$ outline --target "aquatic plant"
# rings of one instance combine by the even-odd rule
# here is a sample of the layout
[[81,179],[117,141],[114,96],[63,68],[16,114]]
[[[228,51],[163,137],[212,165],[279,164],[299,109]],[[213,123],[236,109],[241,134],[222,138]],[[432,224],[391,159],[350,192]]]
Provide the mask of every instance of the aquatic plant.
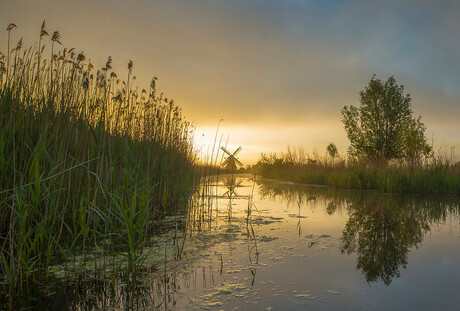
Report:
[[309,184],[327,185],[342,188],[368,190],[377,190],[389,193],[447,194],[460,194],[460,166],[448,161],[442,152],[433,153],[428,161],[417,166],[407,165],[403,162],[393,162],[386,166],[378,166],[368,162],[335,157],[335,161],[330,161],[330,157],[326,156],[322,157],[317,154],[309,155],[304,152],[302,148],[289,147],[287,152],[281,153],[262,154],[254,170],[263,177],[274,178]]
[[143,262],[142,250],[155,228],[155,221],[166,215],[178,213],[187,204],[195,179],[193,169],[195,158],[192,142],[194,128],[184,118],[179,107],[157,92],[154,77],[147,91],[133,85],[134,64],[129,60],[127,82],[121,82],[112,70],[112,58],[108,57],[106,65],[97,71],[83,53],[65,48],[55,51],[61,43],[61,34],[55,30],[51,37],[50,59],[43,56],[48,34],[44,21],[40,30],[37,44],[24,50],[22,39],[10,51],[10,44],[16,25],[8,24],[8,45],[6,53],[0,56],[0,272],[12,292],[23,287],[23,282],[38,274],[48,276],[47,267],[50,263],[82,255],[82,266],[91,248],[113,256],[123,255],[120,262],[132,272]]

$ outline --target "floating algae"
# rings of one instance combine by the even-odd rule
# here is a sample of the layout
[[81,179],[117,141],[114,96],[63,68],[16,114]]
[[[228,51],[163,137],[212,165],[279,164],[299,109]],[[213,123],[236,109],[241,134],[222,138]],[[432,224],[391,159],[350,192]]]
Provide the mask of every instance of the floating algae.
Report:
[[190,306],[200,308],[206,310],[216,307],[222,306],[221,300],[224,299],[228,300],[229,297],[235,297],[242,298],[246,297],[246,292],[247,288],[244,284],[234,283],[223,283],[218,286],[211,289],[206,293],[190,301]]
[[230,269],[232,270],[227,270],[226,273],[229,274],[239,273],[243,271],[243,269]]
[[242,284],[233,284],[226,283],[222,284],[216,288],[216,292],[220,294],[224,294],[227,295],[239,290],[243,289],[246,287]]
[[278,237],[266,236],[261,236],[259,240],[259,242],[270,242],[274,240],[278,239]]
[[253,225],[254,224],[261,225],[266,225],[274,223],[280,222],[285,218],[277,217],[267,216],[263,217],[261,216],[252,220]]
[[327,234],[316,235],[316,236],[312,234],[307,234],[309,235],[305,235],[304,238],[308,239],[312,239],[316,238],[323,239],[329,238],[332,236]]
[[296,214],[288,214],[289,217],[294,218],[307,218],[307,216],[303,216]]
[[306,293],[303,293],[299,294],[293,295],[295,296],[293,297],[305,299],[312,300],[316,299],[317,298],[313,296],[310,294]]

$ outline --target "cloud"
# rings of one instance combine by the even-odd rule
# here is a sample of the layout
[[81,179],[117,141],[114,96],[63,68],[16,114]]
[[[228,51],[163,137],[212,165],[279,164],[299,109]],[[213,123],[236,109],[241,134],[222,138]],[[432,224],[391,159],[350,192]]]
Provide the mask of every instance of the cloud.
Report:
[[[210,0],[108,1],[39,1],[7,1],[0,13],[0,21],[15,21],[19,27],[14,36],[24,35],[27,44],[35,42],[41,22],[46,17],[49,29],[59,29],[66,46],[83,50],[96,66],[102,66],[110,54],[114,60],[114,67],[120,77],[124,75],[129,58],[134,61],[134,73],[139,84],[147,85],[152,76],[159,76],[158,87],[182,106],[186,116],[200,126],[212,126],[223,117],[228,126],[235,129],[251,127],[257,133],[276,128],[293,137],[310,137],[306,143],[325,144],[339,136],[339,144],[346,145],[345,135],[341,135],[340,110],[344,105],[358,104],[358,93],[367,83],[373,74],[384,79],[392,75],[412,94],[415,112],[422,114],[429,131],[440,134],[440,138],[455,142],[455,137],[451,133],[457,126],[460,78],[460,63],[458,59],[460,48],[457,31],[460,27],[460,4],[456,1],[401,0],[393,1],[252,0]],[[278,137],[279,141],[266,144],[271,147],[283,145],[284,137]],[[255,134],[253,140],[245,143],[260,146]],[[0,41],[5,42],[5,32],[1,32]]]

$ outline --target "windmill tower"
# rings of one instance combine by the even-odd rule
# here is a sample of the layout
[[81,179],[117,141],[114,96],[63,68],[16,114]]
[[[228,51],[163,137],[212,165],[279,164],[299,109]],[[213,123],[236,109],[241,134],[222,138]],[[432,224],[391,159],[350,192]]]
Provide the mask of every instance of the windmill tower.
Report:
[[221,146],[221,149],[228,155],[227,158],[220,164],[228,170],[234,171],[237,169],[237,165],[242,166],[244,165],[236,158],[236,155],[242,150],[241,145],[235,152],[231,153],[225,148],[226,147]]

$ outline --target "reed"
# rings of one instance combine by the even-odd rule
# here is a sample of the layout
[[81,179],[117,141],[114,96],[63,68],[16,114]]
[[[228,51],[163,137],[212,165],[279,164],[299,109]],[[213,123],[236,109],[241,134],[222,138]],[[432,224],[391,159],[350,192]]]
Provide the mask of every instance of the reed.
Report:
[[127,82],[120,81],[112,70],[112,58],[109,57],[104,67],[96,70],[83,53],[78,53],[73,49],[64,48],[57,50],[61,43],[61,36],[56,30],[51,37],[50,59],[46,57],[45,47],[48,34],[44,21],[38,36],[38,45],[25,49],[21,40],[10,50],[10,41],[15,36],[16,24],[8,25],[8,48],[0,57],[0,272],[12,292],[25,286],[24,282],[38,274],[48,276],[47,267],[51,263],[80,255],[85,258],[91,249],[97,249],[106,254],[120,254],[131,272],[136,271],[143,259],[142,250],[155,228],[155,221],[165,215],[177,213],[186,206],[196,178],[193,169],[195,158],[192,142],[193,128],[184,118],[179,107],[156,91],[156,77],[146,91],[132,85],[134,69],[133,61],[128,62]]
[[263,177],[287,180],[306,184],[327,185],[339,188],[367,190],[377,190],[388,193],[446,194],[460,195],[460,164],[450,162],[443,153],[434,154],[421,165],[417,166],[412,166],[396,162],[386,166],[378,166],[359,161],[341,158],[333,159],[326,155],[321,157],[317,152],[311,156],[305,153],[302,148],[291,148],[283,153],[262,154],[254,170]]

